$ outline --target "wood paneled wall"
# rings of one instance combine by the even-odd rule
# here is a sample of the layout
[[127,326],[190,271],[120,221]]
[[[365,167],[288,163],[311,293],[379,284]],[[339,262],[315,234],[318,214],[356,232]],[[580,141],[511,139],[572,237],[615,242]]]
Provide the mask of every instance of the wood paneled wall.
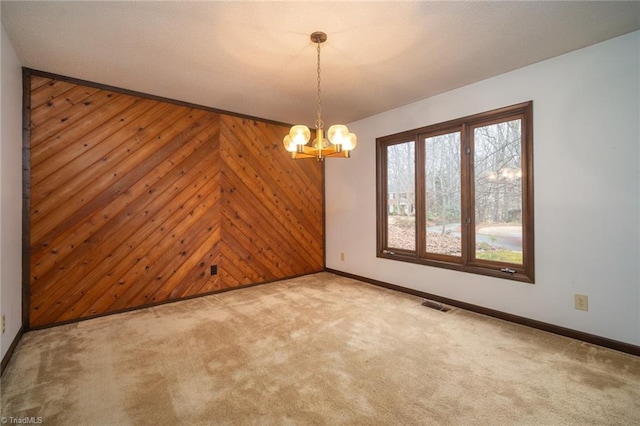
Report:
[[323,201],[322,170],[316,160],[292,160],[279,142],[288,129],[241,118],[222,116],[220,144],[220,154],[222,158],[221,183],[222,201],[221,205],[222,221],[221,255],[222,280],[230,286],[234,286],[313,272],[323,269]]
[[[316,161],[291,160],[280,144],[287,127],[89,85],[34,72],[26,72],[30,100],[29,177],[24,193],[29,195],[30,217],[29,327],[39,327],[209,293],[214,291],[320,271],[323,267],[323,169]],[[217,275],[211,275],[211,265],[217,265]]]

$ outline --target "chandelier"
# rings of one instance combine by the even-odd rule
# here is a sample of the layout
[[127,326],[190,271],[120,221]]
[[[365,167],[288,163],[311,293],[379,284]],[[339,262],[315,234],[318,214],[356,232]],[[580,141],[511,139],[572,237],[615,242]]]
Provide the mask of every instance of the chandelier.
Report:
[[357,146],[357,138],[355,134],[349,132],[348,128],[344,125],[339,124],[330,126],[328,130],[326,139],[324,135],[324,123],[321,116],[321,83],[320,60],[320,45],[327,40],[327,35],[323,32],[313,32],[310,37],[313,42],[317,44],[317,118],[315,124],[315,138],[310,144],[311,134],[310,129],[304,125],[295,125],[291,127],[289,134],[284,137],[283,143],[286,150],[291,153],[291,158],[315,158],[320,162],[326,157],[338,157],[349,158],[351,149],[352,150]]

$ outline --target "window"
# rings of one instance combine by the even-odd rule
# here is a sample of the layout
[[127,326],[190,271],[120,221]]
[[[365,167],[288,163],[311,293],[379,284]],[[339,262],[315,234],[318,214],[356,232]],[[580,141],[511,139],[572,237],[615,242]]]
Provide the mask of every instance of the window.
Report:
[[532,102],[525,103],[384,137],[377,139],[377,177],[378,211],[377,249],[378,257],[429,265],[534,283],[532,116]]

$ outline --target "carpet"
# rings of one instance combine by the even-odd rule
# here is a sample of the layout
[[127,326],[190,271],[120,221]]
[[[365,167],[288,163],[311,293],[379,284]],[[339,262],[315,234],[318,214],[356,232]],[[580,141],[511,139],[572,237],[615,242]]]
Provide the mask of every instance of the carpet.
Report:
[[321,425],[325,424],[400,425],[636,425],[640,424],[640,358],[630,355],[455,308],[445,313],[421,305],[422,299],[327,273],[321,273],[27,333],[18,345],[1,381],[3,421],[32,417],[46,425]]

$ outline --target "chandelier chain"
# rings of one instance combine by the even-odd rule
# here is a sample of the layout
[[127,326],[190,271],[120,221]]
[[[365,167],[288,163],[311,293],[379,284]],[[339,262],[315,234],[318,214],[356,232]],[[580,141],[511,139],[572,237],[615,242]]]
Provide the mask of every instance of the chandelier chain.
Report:
[[315,124],[317,129],[321,129],[324,127],[324,123],[321,117],[322,106],[321,103],[321,78],[320,55],[320,51],[321,49],[320,44],[320,40],[317,43],[317,119]]

